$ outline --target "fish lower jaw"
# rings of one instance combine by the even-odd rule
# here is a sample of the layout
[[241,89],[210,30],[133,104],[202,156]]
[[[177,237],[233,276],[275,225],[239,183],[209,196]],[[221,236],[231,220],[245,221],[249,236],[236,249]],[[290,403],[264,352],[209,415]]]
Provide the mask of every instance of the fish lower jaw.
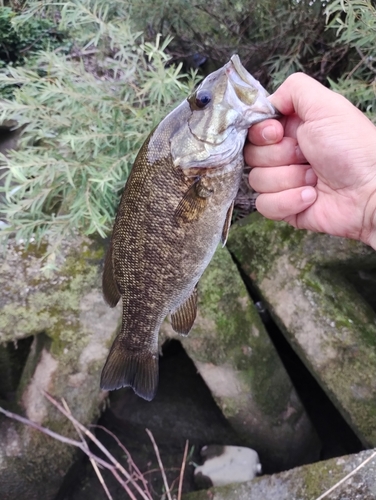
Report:
[[205,159],[198,161],[193,154],[180,159],[179,166],[187,176],[193,175],[194,176],[200,175],[200,172],[205,171],[205,176],[215,177],[231,171],[238,165],[239,157],[243,157],[242,152],[244,146],[247,130],[245,129],[240,132],[234,129],[233,133],[231,133],[221,145],[213,145],[209,144],[205,145],[207,154]]

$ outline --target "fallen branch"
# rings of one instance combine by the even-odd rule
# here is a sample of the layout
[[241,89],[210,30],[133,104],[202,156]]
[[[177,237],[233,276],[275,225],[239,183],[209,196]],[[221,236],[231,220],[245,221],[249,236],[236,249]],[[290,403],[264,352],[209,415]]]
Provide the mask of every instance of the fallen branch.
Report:
[[153,445],[154,449],[158,462],[162,476],[168,500],[172,500],[172,499],[165,472],[158,448],[156,443],[154,439],[154,437],[149,429],[146,429],[147,434],[148,434]]
[[50,395],[44,391],[45,397],[65,416],[71,421],[74,426],[79,428],[102,452],[110,461],[114,465],[110,469],[113,474],[113,476],[116,469],[127,479],[127,482],[120,481],[124,488],[130,496],[132,500],[136,499],[128,486],[128,481],[132,484],[144,500],[152,500],[150,493],[143,491],[138,484],[134,481],[132,477],[116,459],[95,436],[94,434],[73,417],[73,415],[68,411]]
[[134,474],[136,479],[143,483],[145,490],[148,490],[148,482],[145,478],[145,472],[143,475],[133,460],[131,455],[115,434],[114,434],[109,430],[105,427],[100,425],[93,424],[89,426],[92,427],[97,428],[102,430],[112,437],[120,448],[122,449],[126,456],[129,465]]
[[92,466],[97,476],[99,481],[103,488],[109,500],[113,500],[111,495],[109,491],[101,473],[99,469],[97,464],[94,459],[90,457],[89,459]]
[[376,457],[376,451],[375,451],[357,467],[328,490],[324,493],[315,499],[316,500],[321,500],[328,496],[328,495],[340,486],[363,467],[374,458]]
[[[81,449],[88,457],[91,463],[96,462],[94,463],[110,471],[121,485],[129,496],[130,500],[137,500],[137,498],[131,489],[130,485],[138,492],[143,500],[152,500],[152,496],[148,490],[144,491],[134,479],[93,434],[72,416],[69,409],[67,410],[48,394],[44,393],[45,397],[69,419],[79,433],[82,441],[78,441],[61,435],[26,418],[12,412],[6,410],[0,407],[0,412],[6,416],[23,424],[33,428],[61,442]],[[101,458],[91,451],[83,435],[89,437],[92,441],[104,454],[109,460],[109,462]],[[103,478],[100,481],[105,491],[108,498],[111,499],[108,489],[105,485]],[[99,469],[94,467],[95,472],[101,476]],[[143,478],[143,486],[146,487],[146,482]],[[137,470],[137,476],[141,473]]]
[[[101,485],[104,490],[108,500],[112,500],[111,494],[100,471],[100,467],[109,470],[124,489],[130,500],[138,500],[131,488],[135,489],[143,500],[154,500],[148,486],[148,482],[134,462],[129,452],[115,435],[103,426],[96,425],[90,426],[101,429],[110,435],[124,452],[127,458],[130,471],[129,473],[96,437],[93,433],[78,421],[72,414],[64,399],[61,404],[48,393],[43,391],[44,396],[71,422],[81,440],[71,439],[49,429],[26,418],[12,412],[6,410],[0,407],[0,412],[6,416],[23,424],[33,428],[61,442],[78,448],[84,452],[88,457],[91,463]],[[171,492],[172,486],[169,487],[164,467],[160,455],[159,450],[153,435],[150,430],[146,429],[153,446],[163,480],[166,495],[168,500],[172,500]],[[182,465],[180,470],[178,492],[177,500],[181,500],[184,474],[188,451],[188,440],[185,446]],[[105,460],[90,450],[86,437],[89,438],[106,457]]]
[[182,489],[184,476],[186,461],[187,460],[188,448],[189,443],[187,439],[185,446],[182,464],[180,473],[178,491],[178,495],[177,500],[181,500],[182,493]]

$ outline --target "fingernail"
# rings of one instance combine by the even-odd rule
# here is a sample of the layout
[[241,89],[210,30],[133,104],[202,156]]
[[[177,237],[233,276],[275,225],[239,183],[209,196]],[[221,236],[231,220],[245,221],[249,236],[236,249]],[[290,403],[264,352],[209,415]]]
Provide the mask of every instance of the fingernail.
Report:
[[310,203],[314,201],[316,198],[316,191],[314,188],[310,187],[306,188],[301,192],[301,197],[302,201],[306,203]]
[[274,142],[277,138],[277,133],[275,127],[270,125],[270,126],[265,127],[262,132],[262,137],[268,142]]
[[307,185],[315,185],[317,181],[317,177],[312,168],[308,168],[305,175],[305,181]]

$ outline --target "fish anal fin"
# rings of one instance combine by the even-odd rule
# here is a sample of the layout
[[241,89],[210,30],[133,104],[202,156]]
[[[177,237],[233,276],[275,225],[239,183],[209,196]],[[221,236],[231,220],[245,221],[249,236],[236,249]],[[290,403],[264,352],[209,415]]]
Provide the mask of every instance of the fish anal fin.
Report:
[[175,311],[171,314],[171,325],[174,331],[182,335],[188,335],[191,329],[196,318],[197,312],[197,299],[198,301],[197,284],[192,293],[184,303]]
[[113,390],[128,386],[132,388],[136,394],[146,400],[151,401],[154,397],[157,390],[159,374],[158,367],[158,352],[146,352],[127,350],[121,345],[121,341],[118,337],[114,342],[102,371],[100,386],[102,390]]
[[199,219],[200,215],[204,212],[208,202],[208,198],[213,195],[213,190],[211,187],[209,182],[203,177],[198,177],[189,188],[179,203],[175,212],[175,218],[184,222],[193,222]]
[[234,206],[234,201],[233,201],[228,210],[223,228],[222,233],[221,239],[222,247],[224,247],[227,241],[228,236],[230,227],[231,226],[231,222]]
[[112,250],[110,245],[106,253],[103,271],[102,280],[102,288],[104,297],[106,301],[110,307],[115,307],[117,304],[121,296],[118,289],[114,276],[112,260]]

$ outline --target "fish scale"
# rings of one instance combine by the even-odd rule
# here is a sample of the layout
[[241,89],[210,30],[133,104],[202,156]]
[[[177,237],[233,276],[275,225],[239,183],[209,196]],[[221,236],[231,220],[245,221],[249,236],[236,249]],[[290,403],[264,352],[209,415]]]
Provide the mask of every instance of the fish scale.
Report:
[[141,397],[151,401],[156,392],[158,381],[158,334],[163,321],[170,312],[172,327],[181,334],[188,334],[196,317],[197,299],[197,283],[212,257],[220,241],[225,242],[231,218],[233,202],[238,190],[244,166],[242,151],[248,128],[253,122],[276,116],[276,111],[267,100],[267,93],[244,69],[236,55],[230,62],[206,78],[196,91],[167,116],[149,136],[137,156],[122,196],[103,272],[103,290],[106,301],[113,308],[122,297],[122,327],[111,348],[101,376],[101,387],[106,390],[129,386]]

